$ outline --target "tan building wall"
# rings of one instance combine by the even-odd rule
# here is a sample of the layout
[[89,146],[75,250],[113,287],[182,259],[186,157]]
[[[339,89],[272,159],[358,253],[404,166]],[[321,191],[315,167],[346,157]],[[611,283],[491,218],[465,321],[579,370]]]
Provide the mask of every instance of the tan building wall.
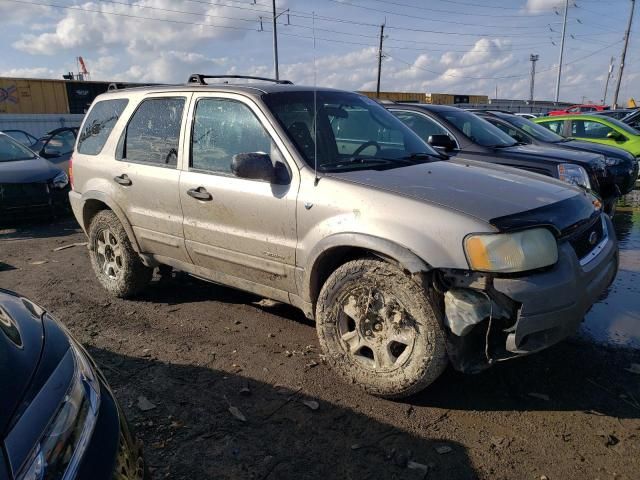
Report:
[[6,78],[0,78],[0,113],[25,114],[60,114],[69,113],[69,104],[66,89],[65,82],[61,80],[49,80]]
[[[397,102],[419,102],[423,103],[426,101],[426,97],[424,93],[416,92],[382,92],[381,90],[379,100],[389,100]],[[370,98],[376,99],[376,92],[366,91],[361,91],[357,92],[364,95]]]

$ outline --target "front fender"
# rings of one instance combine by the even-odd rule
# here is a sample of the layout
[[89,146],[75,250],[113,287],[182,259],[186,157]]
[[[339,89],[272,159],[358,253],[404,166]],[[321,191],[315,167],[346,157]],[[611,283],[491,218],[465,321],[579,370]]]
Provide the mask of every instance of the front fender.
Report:
[[408,248],[386,239],[367,234],[356,232],[344,232],[331,235],[318,242],[310,252],[302,281],[301,290],[305,301],[313,301],[313,290],[319,290],[320,286],[316,285],[314,280],[318,276],[318,271],[326,255],[330,255],[332,250],[340,248],[361,249],[395,260],[404,269],[413,274],[431,270],[431,266]]

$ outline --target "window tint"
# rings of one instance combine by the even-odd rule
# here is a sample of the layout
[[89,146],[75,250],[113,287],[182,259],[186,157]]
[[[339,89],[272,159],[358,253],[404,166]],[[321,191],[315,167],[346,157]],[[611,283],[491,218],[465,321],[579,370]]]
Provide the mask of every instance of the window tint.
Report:
[[613,132],[612,128],[598,122],[586,120],[572,120],[572,136],[576,137],[587,138],[606,139],[608,133]]
[[490,123],[495,126],[514,139],[519,142],[524,143],[530,143],[529,139],[524,135],[514,128],[509,126],[490,118],[485,119]]
[[202,99],[197,102],[192,133],[191,154],[191,167],[195,169],[224,173],[231,173],[231,163],[234,155],[242,153],[260,152],[269,154],[274,162],[280,159],[279,151],[270,136],[248,106],[234,100],[222,99]]
[[25,146],[30,146],[31,143],[30,143],[28,138],[24,132],[16,131],[6,131],[5,134],[11,137]]
[[560,121],[553,121],[543,122],[539,124],[546,128],[557,134],[562,135],[563,126],[564,122],[563,120],[558,120]]
[[128,125],[118,146],[118,157],[129,161],[151,163],[161,165],[176,166],[178,153],[180,131],[185,98],[155,98],[145,100],[139,105]]
[[416,113],[408,112],[395,111],[394,114],[406,125],[419,135],[423,140],[428,141],[429,136],[434,135],[445,135],[450,136],[447,131],[431,119],[422,115]]
[[75,140],[75,136],[72,132],[67,130],[59,133],[51,137],[45,148],[45,153],[49,154],[58,152],[56,153],[64,154],[72,152],[74,147]]
[[438,114],[452,124],[473,142],[486,147],[505,147],[514,145],[516,142],[509,136],[482,118],[470,112],[458,109],[440,111]]
[[20,144],[20,143],[6,135],[0,134],[0,162],[16,161],[36,158],[33,152]]
[[93,155],[99,154],[104,146],[115,124],[128,103],[127,99],[116,99],[102,101],[95,104],[85,121],[79,135],[78,152],[82,154]]
[[377,168],[395,168],[407,165],[409,158],[415,155],[436,155],[438,154],[397,118],[375,101],[354,93],[327,91],[297,91],[291,92],[272,93],[262,97],[306,162],[313,167],[317,164],[318,169],[322,171],[340,171]]

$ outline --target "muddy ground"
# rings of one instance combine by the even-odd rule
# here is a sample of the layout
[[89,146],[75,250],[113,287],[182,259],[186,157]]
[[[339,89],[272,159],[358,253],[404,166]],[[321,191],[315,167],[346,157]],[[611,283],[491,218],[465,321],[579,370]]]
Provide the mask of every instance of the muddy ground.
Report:
[[[293,308],[272,304],[254,296],[179,275],[164,282],[156,279],[143,296],[133,302],[110,298],[95,279],[83,245],[53,252],[53,248],[86,240],[72,219],[53,225],[25,225],[0,232],[0,287],[16,290],[53,312],[91,352],[105,373],[133,428],[142,440],[154,478],[189,479],[406,479],[640,479],[640,375],[625,370],[633,363],[640,363],[638,350],[612,349],[579,340],[568,341],[537,355],[504,363],[477,376],[465,376],[449,370],[429,389],[401,403],[377,399],[340,382],[319,356],[314,325]],[[230,405],[246,417],[244,422],[231,415]],[[425,466],[429,470],[408,468],[408,460]],[[141,396],[152,404],[139,404]]]

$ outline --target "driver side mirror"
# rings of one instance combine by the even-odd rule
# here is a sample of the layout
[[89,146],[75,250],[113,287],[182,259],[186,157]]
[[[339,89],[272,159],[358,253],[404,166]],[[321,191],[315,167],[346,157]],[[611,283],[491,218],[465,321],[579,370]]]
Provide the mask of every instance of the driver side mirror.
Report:
[[49,149],[45,148],[42,153],[42,157],[46,158],[47,159],[58,158],[62,156],[62,154],[59,150]]
[[623,135],[616,131],[612,131],[607,134],[607,138],[612,140],[619,141],[624,141],[625,139],[625,137]]
[[447,135],[440,134],[436,135],[430,135],[428,138],[428,142],[432,147],[437,148],[441,148],[447,151],[453,151],[456,147],[456,143]]
[[268,181],[275,184],[288,184],[290,181],[289,173],[285,165],[278,161],[274,167],[272,160],[268,154],[260,152],[249,152],[234,155],[231,164],[231,170],[234,175],[240,178]]

